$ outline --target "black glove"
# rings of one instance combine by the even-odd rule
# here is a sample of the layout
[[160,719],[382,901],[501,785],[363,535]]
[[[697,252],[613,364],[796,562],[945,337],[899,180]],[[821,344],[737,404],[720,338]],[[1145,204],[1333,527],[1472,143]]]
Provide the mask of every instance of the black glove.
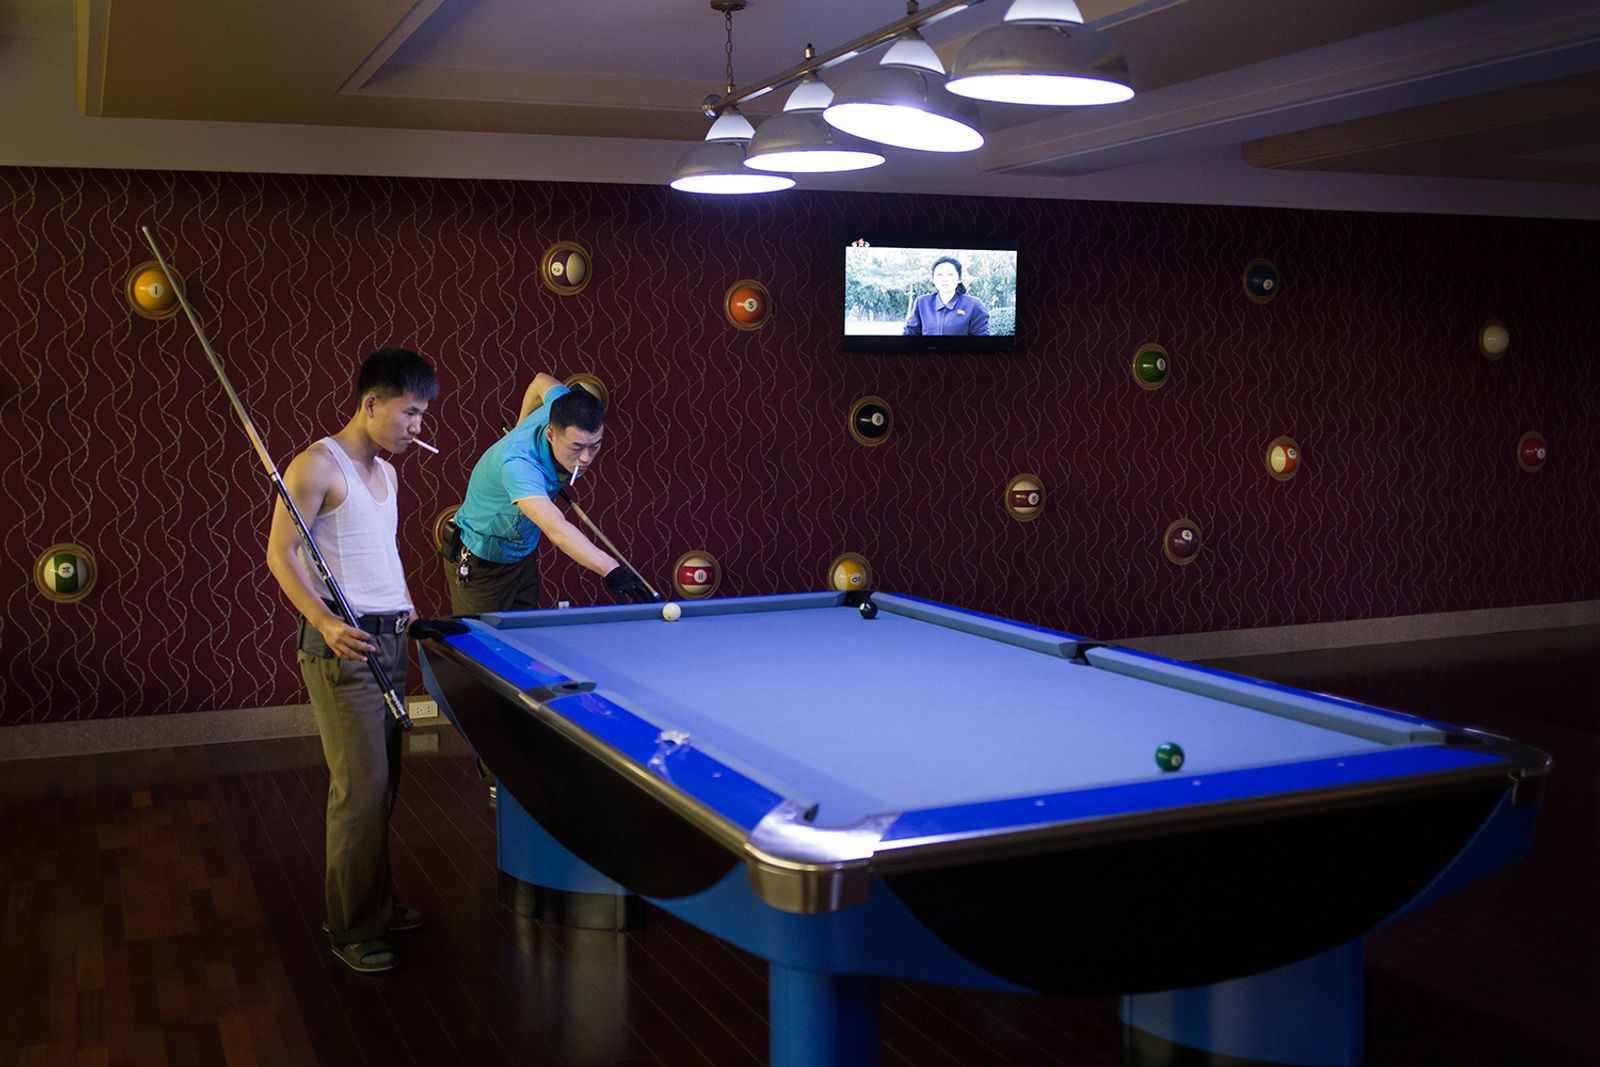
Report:
[[656,598],[638,575],[624,566],[618,566],[605,576],[605,580],[615,600],[621,603],[646,603],[654,601]]
[[437,639],[467,633],[470,629],[463,623],[453,618],[440,618],[436,619],[416,618],[411,621],[407,629],[408,635],[414,640]]

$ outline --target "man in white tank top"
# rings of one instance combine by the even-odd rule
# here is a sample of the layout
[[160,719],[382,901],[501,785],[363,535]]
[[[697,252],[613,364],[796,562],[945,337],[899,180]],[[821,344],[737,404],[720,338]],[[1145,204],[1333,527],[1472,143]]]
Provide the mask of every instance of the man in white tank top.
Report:
[[388,849],[388,827],[399,785],[401,734],[364,659],[374,651],[399,693],[405,693],[408,663],[405,630],[415,608],[397,551],[397,481],[393,467],[379,452],[401,453],[419,436],[423,415],[439,389],[432,365],[410,350],[384,347],[365,360],[357,380],[357,411],[340,431],[309,446],[284,471],[284,484],[357,617],[358,627],[347,626],[330,605],[330,593],[305,556],[298,531],[282,502],[276,501],[267,550],[267,565],[300,615],[297,659],[310,696],[330,774],[326,821],[326,924],[335,956],[360,974],[393,970],[400,962],[387,934],[420,926],[422,916],[394,900]]

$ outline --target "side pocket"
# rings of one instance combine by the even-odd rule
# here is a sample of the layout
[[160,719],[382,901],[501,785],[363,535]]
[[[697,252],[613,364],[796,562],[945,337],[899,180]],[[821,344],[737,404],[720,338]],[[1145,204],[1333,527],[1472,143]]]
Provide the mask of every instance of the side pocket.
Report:
[[297,651],[318,659],[325,659],[332,658],[333,654],[327,645],[320,632],[301,615],[298,620]]

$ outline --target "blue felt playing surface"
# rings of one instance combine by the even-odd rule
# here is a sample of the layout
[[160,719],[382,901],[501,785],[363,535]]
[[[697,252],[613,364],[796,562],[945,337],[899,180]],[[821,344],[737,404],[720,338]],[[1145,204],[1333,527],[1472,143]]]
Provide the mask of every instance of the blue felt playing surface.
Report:
[[1184,776],[1380,750],[1378,741],[1116,673],[957,629],[884,611],[868,622],[852,609],[832,607],[700,616],[669,623],[656,618],[492,630],[496,638],[575,678],[596,682],[597,692],[663,729],[686,731],[690,744],[786,797],[817,805],[816,825],[845,825],[870,814],[947,806],[1147,780],[1163,775],[1153,760],[1156,746],[1172,740],[1185,749]]

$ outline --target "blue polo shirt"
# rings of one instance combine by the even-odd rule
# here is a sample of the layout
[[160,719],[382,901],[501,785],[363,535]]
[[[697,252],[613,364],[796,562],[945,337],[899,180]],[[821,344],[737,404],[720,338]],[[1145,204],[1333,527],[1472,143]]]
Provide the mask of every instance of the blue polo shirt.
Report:
[[906,321],[902,335],[915,336],[988,335],[988,312],[982,302],[968,294],[954,294],[948,304],[942,302],[936,292],[917,298]]
[[549,422],[551,403],[571,390],[565,385],[556,385],[543,396],[543,404],[527,416],[484,453],[472,471],[466,496],[455,518],[466,547],[478,558],[500,563],[516,563],[533,553],[541,535],[541,529],[521,512],[516,502],[542,495],[551,500],[571,476],[557,465],[544,432]]

